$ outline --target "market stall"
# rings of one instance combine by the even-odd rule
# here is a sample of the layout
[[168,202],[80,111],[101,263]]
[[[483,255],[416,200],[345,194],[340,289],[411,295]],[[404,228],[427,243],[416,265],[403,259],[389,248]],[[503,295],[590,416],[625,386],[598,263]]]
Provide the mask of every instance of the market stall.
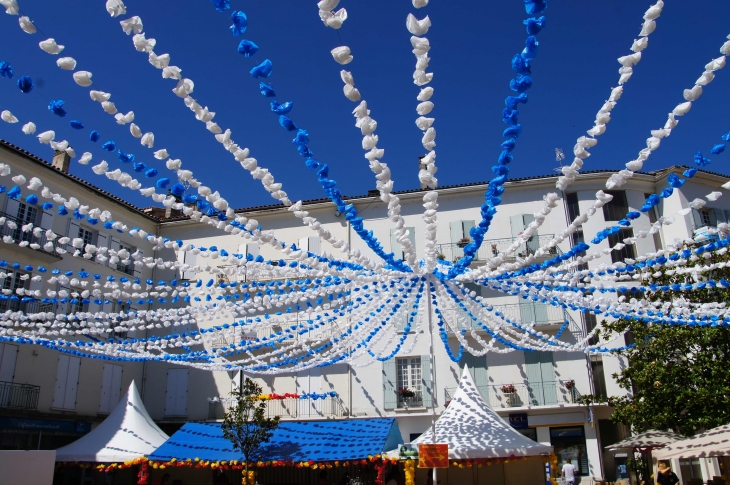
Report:
[[130,476],[122,481],[131,483],[139,468],[146,468],[145,455],[151,453],[165,442],[169,438],[150,418],[133,381],[129,388],[112,412],[106,419],[90,432],[74,442],[56,450],[57,469],[68,474],[72,473],[77,474],[79,469],[91,469],[107,473],[128,470],[122,473]]
[[[254,469],[260,483],[295,483],[302,484],[315,483],[322,472],[326,473],[330,483],[337,483],[347,473],[352,477],[360,477],[367,483],[374,483],[383,468],[382,452],[397,446],[403,440],[395,418],[364,418],[360,419],[313,421],[284,421],[274,430],[272,438],[262,449],[260,459],[248,465],[250,469]],[[240,483],[243,466],[243,456],[233,449],[231,442],[223,437],[221,423],[187,423],[148,457],[153,477],[168,473],[173,480],[186,478],[186,483],[204,483],[214,475],[225,474],[230,483]]]
[[[650,430],[627,438],[605,448],[610,451],[619,452],[610,456],[612,466],[616,468],[616,479],[621,480],[629,480],[633,483],[653,483],[651,466],[652,462],[652,451],[666,446],[677,441],[685,439],[684,436],[670,432],[664,431]],[[630,451],[633,456],[628,455]]]
[[[486,403],[476,386],[467,366],[465,366],[456,393],[445,411],[435,422],[435,440],[431,428],[411,443],[415,445],[433,443],[448,444],[449,468],[440,473],[447,476],[445,483],[460,483],[464,485],[482,483],[484,474],[489,476],[489,483],[545,483],[546,474],[545,462],[555,464],[551,446],[535,442],[516,431]],[[416,474],[416,483],[425,483],[425,472]]]

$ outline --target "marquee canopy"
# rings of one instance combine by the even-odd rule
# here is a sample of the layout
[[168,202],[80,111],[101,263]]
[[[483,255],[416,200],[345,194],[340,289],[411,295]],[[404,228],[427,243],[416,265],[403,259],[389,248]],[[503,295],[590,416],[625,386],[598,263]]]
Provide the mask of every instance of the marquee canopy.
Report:
[[537,443],[519,433],[491,409],[481,396],[465,364],[458,390],[446,410],[436,421],[436,439],[434,442],[431,428],[411,443],[437,443],[449,445],[449,459],[495,458],[517,456],[535,456],[552,452],[552,447]]
[[[272,438],[263,451],[262,460],[295,462],[308,461],[344,461],[362,459],[396,447],[402,440],[399,428],[394,418],[378,418],[323,421],[283,421],[275,430]],[[221,423],[187,423],[148,457],[152,460],[167,461],[173,459],[182,460],[199,458],[208,461],[224,461],[243,460],[242,455],[233,449],[231,442],[223,437]]]
[[128,390],[112,412],[100,425],[84,436],[70,444],[56,450],[56,462],[85,462],[118,463],[141,457],[153,451],[165,442],[169,437],[157,427],[147,412],[133,381]]
[[703,458],[722,456],[730,456],[730,425],[725,425],[712,429],[704,433],[699,434],[692,438],[681,440],[671,444],[653,453],[654,458],[659,460],[678,459]]
[[606,448],[610,450],[627,449],[650,449],[661,448],[677,441],[684,440],[684,436],[670,432],[653,430],[650,430],[625,439]]

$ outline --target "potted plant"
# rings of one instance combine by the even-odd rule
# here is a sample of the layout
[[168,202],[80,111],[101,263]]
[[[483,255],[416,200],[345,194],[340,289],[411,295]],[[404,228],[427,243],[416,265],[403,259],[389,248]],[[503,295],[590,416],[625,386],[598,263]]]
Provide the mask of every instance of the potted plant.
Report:
[[568,391],[570,395],[571,401],[571,403],[574,403],[576,398],[576,394],[575,381],[571,379],[564,382],[564,386]]
[[470,238],[464,237],[457,242],[457,246],[460,248],[463,248],[470,244],[471,240]]
[[438,253],[436,257],[436,259],[441,261],[445,260],[445,255],[442,253]]
[[397,393],[401,400],[405,400],[406,399],[415,397],[415,393],[414,391],[407,388],[401,388],[403,389],[398,389]]
[[494,257],[498,256],[499,252],[498,247],[496,243],[491,243],[491,250]]
[[564,384],[565,388],[570,390],[571,389],[575,388],[575,381],[571,379],[572,380],[565,381]]
[[517,392],[516,387],[512,384],[507,384],[502,386],[501,385],[501,390],[505,396],[507,402],[510,407],[513,407],[515,404]]

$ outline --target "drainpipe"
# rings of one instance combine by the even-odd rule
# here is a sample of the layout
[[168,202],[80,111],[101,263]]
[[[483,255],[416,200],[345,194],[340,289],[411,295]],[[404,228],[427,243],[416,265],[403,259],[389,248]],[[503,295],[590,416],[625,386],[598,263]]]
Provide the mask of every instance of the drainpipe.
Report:
[[[350,364],[348,364],[348,419],[353,416],[352,399],[352,369]],[[347,233],[348,247],[352,249],[350,245],[351,241],[351,227],[349,219],[347,222]],[[352,328],[351,320],[348,313],[348,326],[351,332]],[[351,355],[352,351],[352,346],[348,350],[348,354]],[[349,254],[348,259],[349,261]]]

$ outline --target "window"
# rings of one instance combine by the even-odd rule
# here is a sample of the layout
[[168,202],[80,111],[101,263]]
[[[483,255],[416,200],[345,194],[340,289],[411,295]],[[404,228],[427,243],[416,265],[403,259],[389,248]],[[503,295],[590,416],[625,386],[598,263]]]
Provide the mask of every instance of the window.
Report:
[[95,238],[94,239],[94,234],[93,232],[82,227],[79,227],[78,233],[77,237],[82,239],[84,241],[84,245],[94,244]]
[[603,206],[604,220],[607,221],[618,221],[624,218],[629,211],[626,195],[625,191],[604,191],[605,193],[613,196],[612,200]]
[[[122,257],[117,264],[116,270],[125,273],[129,275],[134,275],[134,266],[132,262],[131,256],[130,256],[125,259],[129,260],[128,264],[122,263]],[[134,253],[134,249],[130,247],[119,245],[118,251],[123,249],[129,252],[130,255]]]
[[56,380],[53,403],[52,407],[55,409],[70,410],[75,410],[76,406],[76,400],[80,369],[81,358],[77,357],[73,357],[66,355],[60,355],[58,359],[57,375]]
[[[658,207],[656,206],[648,211],[649,220],[652,225],[657,222],[658,218]],[[656,251],[661,250],[663,247],[661,239],[660,231],[658,231],[653,234],[653,238]],[[651,194],[644,194],[647,199]]]
[[166,399],[165,416],[175,416],[180,417],[187,416],[188,375],[188,369],[169,369],[167,377],[167,386]]
[[536,428],[528,428],[524,429],[519,429],[515,431],[517,431],[524,436],[534,441],[535,442],[537,442],[537,435]]
[[115,409],[120,400],[121,394],[123,367],[119,365],[105,364],[103,370],[100,404],[98,414],[109,414]]
[[[10,271],[6,271],[7,276],[2,281],[2,290],[10,290],[11,293],[10,298],[14,296],[20,299],[23,297],[17,294],[16,290],[20,288],[29,289],[30,281],[30,275],[20,271],[8,270]],[[21,301],[19,300],[8,299],[0,301],[0,310],[5,311],[9,309],[13,311],[18,311],[21,307]]]
[[450,224],[451,246],[450,244],[451,254],[445,255],[450,257],[450,261],[464,256],[463,248],[472,241],[470,231],[475,225],[474,221],[453,221]]
[[20,222],[24,224],[31,223],[35,224],[37,220],[38,216],[38,212],[37,208],[29,206],[20,202],[17,216]]
[[605,377],[605,372],[604,367],[601,356],[591,356],[591,366],[593,378],[594,390],[594,395],[608,397],[606,382]]
[[[398,401],[398,407],[413,406],[421,406],[423,401],[423,394],[421,368],[421,357],[410,357],[406,358],[400,358],[396,359],[397,369],[397,391],[399,392]],[[407,390],[410,391],[415,395],[409,396],[402,393]]]
[[609,235],[608,240],[609,248],[621,243],[626,245],[620,250],[613,250],[611,253],[612,262],[614,263],[623,261],[628,258],[632,259],[636,259],[635,244],[625,244],[623,240],[633,237],[633,229],[629,228],[622,228],[618,233]]
[[[405,259],[405,255],[401,245],[397,240],[395,234],[396,229],[391,229],[390,235],[391,237],[391,249],[394,254],[396,259]],[[409,233],[408,237],[415,252],[415,231],[413,227],[405,227],[404,229],[408,231]]]
[[574,193],[569,193],[565,194],[569,218],[571,223],[580,215],[577,193],[573,192]]
[[[581,316],[583,320],[585,329],[588,334],[594,330],[598,324],[598,322],[595,313],[585,312],[581,312]],[[594,345],[598,344],[599,339],[592,335],[589,341],[589,345]]]
[[698,479],[702,480],[702,474],[700,462],[700,459],[695,458],[693,459],[679,460],[680,470],[683,483],[688,483],[692,479]]
[[581,425],[580,427],[551,427],[550,430],[551,443],[558,458],[558,464],[557,469],[561,470],[569,457],[576,469],[576,475],[588,475],[589,471],[584,429]]
[[[130,311],[130,305],[120,300],[112,300],[110,303],[111,309],[111,313],[118,314],[122,312],[126,313]],[[118,331],[114,330],[111,335],[115,338],[120,339],[127,339],[129,331]],[[126,316],[119,321],[123,322],[128,318]]]

